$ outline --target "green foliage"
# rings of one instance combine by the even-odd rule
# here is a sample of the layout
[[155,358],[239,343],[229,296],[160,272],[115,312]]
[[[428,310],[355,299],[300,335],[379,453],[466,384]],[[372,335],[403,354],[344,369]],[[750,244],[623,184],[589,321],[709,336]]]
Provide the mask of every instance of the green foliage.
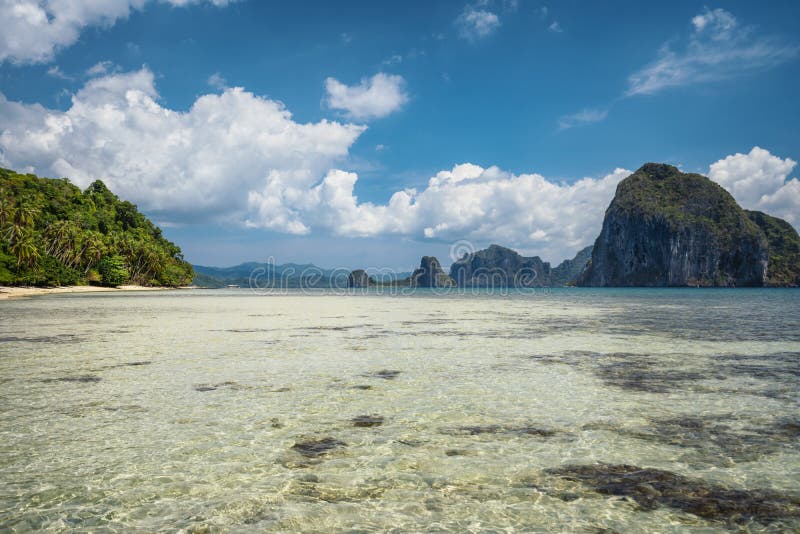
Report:
[[702,227],[717,239],[718,244],[724,247],[743,237],[758,240],[762,234],[757,225],[747,218],[733,197],[722,187],[705,177],[697,174],[684,174],[671,165],[648,163],[618,185],[615,198],[609,209],[615,209],[627,214],[650,219],[663,219],[673,231],[680,231],[690,227]]
[[118,286],[124,284],[130,276],[128,271],[125,267],[124,259],[118,255],[102,257],[98,265],[98,270],[103,285],[108,286]]
[[45,179],[0,168],[0,284],[57,285],[96,283],[115,285],[127,282],[142,285],[177,286],[190,283],[194,274],[191,265],[185,262],[179,248],[162,236],[161,230],[151,223],[132,203],[120,200],[100,181],[95,181],[83,192],[66,179]]
[[775,286],[800,286],[800,237],[795,229],[788,222],[761,212],[746,210],[748,217],[759,226],[766,236],[769,243],[769,256],[767,273],[768,285]]

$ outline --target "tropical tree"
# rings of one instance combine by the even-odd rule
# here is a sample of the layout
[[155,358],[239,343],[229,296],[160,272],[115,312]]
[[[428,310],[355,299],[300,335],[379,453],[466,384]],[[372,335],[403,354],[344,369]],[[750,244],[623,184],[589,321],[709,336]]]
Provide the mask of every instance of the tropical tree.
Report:
[[34,267],[40,258],[40,254],[32,231],[24,231],[10,246],[10,252],[17,258],[17,266],[24,265],[28,267]]
[[0,194],[0,230],[4,229],[7,223],[14,219],[15,213],[14,205],[4,194]]

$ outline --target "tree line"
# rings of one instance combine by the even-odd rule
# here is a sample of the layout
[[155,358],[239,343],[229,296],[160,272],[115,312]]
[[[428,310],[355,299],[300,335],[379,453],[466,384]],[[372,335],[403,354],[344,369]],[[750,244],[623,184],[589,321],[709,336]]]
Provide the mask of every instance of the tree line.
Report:
[[184,260],[180,248],[163,237],[161,230],[145,217],[134,204],[120,199],[109,190],[102,181],[95,181],[84,192],[66,179],[48,179],[0,168],[0,284],[53,286],[94,284],[113,286],[128,284],[152,286],[177,286],[190,284],[194,275],[192,266]]

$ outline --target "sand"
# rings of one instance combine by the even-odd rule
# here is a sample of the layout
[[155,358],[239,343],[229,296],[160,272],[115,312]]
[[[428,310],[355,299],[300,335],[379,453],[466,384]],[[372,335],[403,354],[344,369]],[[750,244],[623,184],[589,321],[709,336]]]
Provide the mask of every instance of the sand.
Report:
[[134,285],[125,285],[114,288],[110,287],[86,286],[41,287],[16,287],[0,286],[0,300],[60,293],[77,293],[100,292],[142,291],[157,291],[173,289],[171,288],[138,286]]

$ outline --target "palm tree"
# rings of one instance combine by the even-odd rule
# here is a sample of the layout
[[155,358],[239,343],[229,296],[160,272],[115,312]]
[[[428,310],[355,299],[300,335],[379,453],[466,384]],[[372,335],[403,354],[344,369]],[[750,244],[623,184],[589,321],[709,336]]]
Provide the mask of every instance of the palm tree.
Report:
[[9,199],[4,197],[5,196],[0,196],[0,231],[4,228],[8,222],[14,219],[15,215],[15,210],[13,205]]
[[103,254],[103,242],[100,234],[96,232],[88,232],[84,238],[83,247],[80,256],[85,268],[85,272],[87,272],[99,261]]
[[11,253],[15,255],[17,259],[17,265],[18,267],[24,264],[32,268],[37,263],[40,258],[40,254],[34,238],[33,233],[29,231],[25,231],[11,244],[10,249]]
[[60,220],[47,226],[44,232],[44,236],[46,240],[46,252],[51,255],[58,258],[68,246],[70,242],[71,224],[69,221]]
[[21,200],[17,204],[14,214],[13,221],[23,227],[31,226],[33,223],[35,218],[38,213],[38,209]]

